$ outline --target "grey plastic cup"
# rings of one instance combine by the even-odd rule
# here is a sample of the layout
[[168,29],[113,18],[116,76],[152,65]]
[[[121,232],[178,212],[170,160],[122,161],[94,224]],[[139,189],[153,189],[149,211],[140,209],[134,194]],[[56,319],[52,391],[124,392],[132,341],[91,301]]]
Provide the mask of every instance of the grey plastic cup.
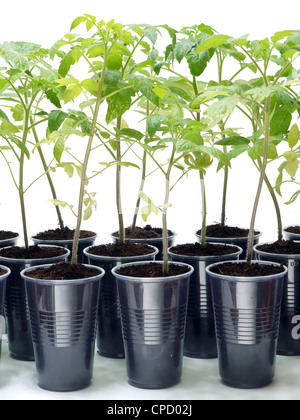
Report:
[[[180,263],[176,263],[187,266],[188,272],[177,276],[153,278],[144,278],[125,276],[118,274],[119,267],[115,267],[112,271],[117,280],[118,289],[121,312],[122,329],[124,342],[128,382],[135,387],[147,389],[157,389],[171,387],[180,381],[182,374],[183,351],[189,284],[190,275],[193,271],[193,267]],[[126,264],[122,266],[142,264],[150,264],[148,262]]]
[[158,252],[157,248],[153,247],[153,252],[148,255],[144,255],[128,257],[110,257],[97,255],[89,253],[90,246],[83,251],[89,264],[104,268],[105,274],[101,280],[101,284],[99,302],[99,306],[97,320],[97,345],[98,353],[104,357],[124,359],[125,355],[121,324],[121,317],[116,278],[113,275],[111,271],[113,268],[129,262],[148,261],[153,261]]
[[[272,382],[275,372],[277,345],[284,276],[287,272],[287,268],[280,274],[258,277],[238,277],[222,275],[212,272],[212,268],[223,263],[219,263],[206,267],[211,282],[216,328],[220,376],[223,383],[231,387],[248,389],[264,387]],[[252,261],[260,264],[281,266],[279,264],[263,261]],[[245,261],[233,261],[234,265]]]
[[211,264],[221,261],[232,260],[237,260],[243,251],[242,248],[234,246],[238,249],[230,254],[217,256],[196,256],[180,255],[176,253],[172,253],[169,248],[170,261],[182,262],[191,265],[194,269],[190,279],[189,296],[187,313],[186,330],[184,345],[184,355],[188,357],[201,359],[212,358],[217,358],[218,354],[217,349],[214,314],[211,293],[210,281],[206,272],[206,267]]
[[3,328],[5,325],[5,320],[3,316],[4,314],[4,302],[6,287],[7,279],[9,276],[11,272],[9,268],[5,266],[1,265],[0,264],[0,269],[4,270],[7,272],[6,273],[0,276],[0,358],[1,356],[2,340]]
[[300,315],[300,255],[269,253],[258,249],[258,246],[254,246],[254,253],[258,260],[272,261],[284,265],[289,269],[284,279],[283,296],[281,310],[279,333],[277,354],[287,356],[300,356],[300,331],[299,327]]
[[35,269],[49,266],[50,265],[33,267],[22,271],[21,275],[25,282],[30,318],[38,384],[42,388],[50,391],[61,392],[74,391],[85,388],[91,383],[93,375],[94,355],[96,332],[96,323],[99,297],[100,281],[104,274],[104,270],[99,267],[94,267],[99,271],[99,275],[88,278],[72,280],[43,280],[30,277],[30,272]]

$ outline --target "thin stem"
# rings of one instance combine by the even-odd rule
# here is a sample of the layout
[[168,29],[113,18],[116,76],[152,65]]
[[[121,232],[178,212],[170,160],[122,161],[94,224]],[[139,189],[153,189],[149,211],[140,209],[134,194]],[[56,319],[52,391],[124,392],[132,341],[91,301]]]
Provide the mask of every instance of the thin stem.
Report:
[[102,100],[102,92],[104,80],[104,76],[107,64],[107,50],[104,55],[103,67],[97,93],[97,98],[94,110],[93,118],[91,126],[88,144],[86,150],[84,161],[82,167],[82,173],[80,187],[78,208],[77,217],[77,223],[75,231],[71,261],[72,265],[77,263],[77,258],[79,238],[83,212],[83,200],[85,188],[86,176],[87,172],[87,168],[93,140],[96,128],[96,125],[100,107]]
[[[24,238],[25,248],[28,249],[29,245],[27,227],[26,215],[24,197],[24,165],[25,153],[23,149],[22,148],[20,156],[19,175],[19,195],[21,211],[22,220],[23,228],[23,234]],[[22,142],[25,147],[26,144],[28,132],[29,118],[29,110],[25,109],[24,115],[23,128],[23,133]]]
[[204,247],[205,247],[206,241],[206,224],[207,212],[206,197],[205,184],[204,179],[204,175],[202,171],[200,169],[199,171],[201,188],[202,204],[202,219],[201,238],[201,246]]
[[170,190],[170,179],[171,171],[173,166],[175,153],[176,151],[176,147],[174,143],[173,142],[172,148],[172,152],[168,167],[168,168],[165,179],[165,195],[163,211],[163,273],[165,277],[168,273],[168,239],[167,218],[167,206],[169,202]]
[[258,186],[254,204],[252,214],[249,234],[248,241],[247,251],[246,255],[247,263],[250,264],[251,262],[253,249],[254,233],[255,223],[258,206],[262,189],[262,188],[266,173],[267,161],[269,145],[270,129],[270,95],[266,99],[265,125],[265,130],[264,149],[263,158]]
[[[117,164],[116,175],[116,199],[118,215],[119,227],[119,239],[121,243],[124,243],[125,239],[125,231],[124,224],[122,207],[121,194],[121,165]],[[117,132],[117,152],[116,150],[117,155],[116,157],[118,163],[121,163],[122,159],[121,150],[121,143],[119,139],[119,135]],[[122,117],[120,116],[117,120],[117,130],[119,131],[121,128]]]
[[[41,146],[40,146],[38,137],[32,117],[31,118],[31,126],[36,145],[42,164],[47,178],[52,195],[53,199],[57,200],[56,190],[55,189],[51,176],[49,172],[47,163],[46,163],[44,155]],[[56,211],[60,228],[62,231],[64,228],[64,223],[61,214],[60,208],[59,206],[55,206]]]

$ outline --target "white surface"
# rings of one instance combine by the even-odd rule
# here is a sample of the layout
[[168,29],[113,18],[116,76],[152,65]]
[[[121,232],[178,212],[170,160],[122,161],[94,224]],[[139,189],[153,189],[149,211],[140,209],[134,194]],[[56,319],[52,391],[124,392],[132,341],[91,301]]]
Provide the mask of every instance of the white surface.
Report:
[[95,355],[93,383],[86,389],[74,392],[66,393],[49,392],[38,387],[35,367],[35,363],[18,361],[9,357],[6,340],[2,341],[2,354],[0,370],[0,400],[129,400],[155,400],[189,401],[204,400],[300,400],[300,357],[277,357],[276,374],[272,384],[264,388],[249,390],[240,390],[227,387],[220,382],[217,359],[205,360],[199,360],[184,357],[182,381],[176,386],[161,390],[144,390],[133,387],[127,383],[125,360],[114,360]]

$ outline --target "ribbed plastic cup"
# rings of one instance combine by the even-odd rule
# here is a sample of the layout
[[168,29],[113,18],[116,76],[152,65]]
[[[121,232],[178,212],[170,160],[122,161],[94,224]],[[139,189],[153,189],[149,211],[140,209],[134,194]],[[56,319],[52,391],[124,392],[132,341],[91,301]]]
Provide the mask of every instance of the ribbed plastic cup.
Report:
[[65,254],[60,256],[43,259],[17,259],[2,257],[0,257],[0,262],[9,268],[11,272],[7,280],[5,299],[5,312],[7,327],[8,345],[10,356],[15,359],[25,361],[34,361],[34,355],[30,325],[28,308],[25,285],[24,281],[20,275],[21,271],[27,268],[45,263],[54,263],[66,260],[70,253],[68,249],[65,249]]
[[105,272],[105,274],[101,281],[98,315],[97,330],[97,345],[98,353],[102,356],[112,358],[125,358],[124,344],[123,341],[121,323],[121,317],[116,278],[112,275],[111,271],[113,268],[129,262],[148,260],[153,261],[158,252],[158,249],[153,247],[153,252],[148,255],[145,255],[133,257],[111,257],[95,255],[89,252],[90,246],[83,251],[88,261],[88,263],[103,268]]
[[[60,240],[45,240],[34,238],[35,234],[31,238],[34,244],[41,245],[47,245],[58,246],[63,247],[69,249],[70,253],[68,259],[69,262],[71,259],[73,247],[74,240],[72,239],[66,240],[68,239]],[[78,253],[77,251],[78,256],[77,259],[78,263],[88,263],[83,252],[85,248],[89,247],[93,245],[98,235],[94,235],[94,236],[79,239],[78,244]]]
[[[281,303],[284,277],[288,271],[285,266],[283,273],[259,277],[238,277],[224,276],[210,271],[216,264],[206,267],[211,282],[216,328],[220,376],[223,383],[232,387],[249,389],[262,387],[271,383],[274,378]],[[269,265],[274,263],[261,261],[260,264]],[[235,260],[235,264],[242,263]]]
[[257,257],[258,260],[273,261],[277,263],[285,265],[288,269],[287,275],[285,277],[284,282],[280,321],[278,344],[277,354],[287,356],[300,356],[300,330],[299,326],[300,318],[300,255],[282,254],[269,253],[259,250],[256,245],[254,248],[254,253]]
[[6,271],[6,273],[0,276],[0,356],[1,358],[2,340],[2,333],[3,335],[2,326],[3,328],[2,322],[4,322],[4,317],[3,319],[4,311],[4,302],[6,286],[7,279],[11,272],[9,268],[4,266],[0,265],[0,269]]
[[289,232],[285,229],[295,226],[300,226],[298,225],[291,225],[289,226],[285,226],[283,229],[283,234],[285,239],[288,240],[293,240],[300,241],[300,234],[298,233]]
[[[224,243],[233,245],[241,247],[243,251],[239,258],[242,260],[246,257],[247,248],[248,242],[248,237],[225,238],[219,237],[211,237],[207,236],[205,241],[212,243]],[[258,232],[254,237],[253,243],[254,245],[258,244],[259,240],[262,235],[262,232],[258,231]],[[197,236],[198,242],[201,242],[201,235],[195,233],[196,238]]]
[[63,392],[74,391],[87,387],[91,382],[93,376],[94,354],[96,331],[96,324],[100,284],[104,271],[98,267],[99,275],[88,278],[72,280],[45,280],[30,278],[30,273],[33,269],[48,266],[41,266],[23,270],[21,275],[25,281],[29,308],[38,384],[42,388],[50,391]]
[[[122,324],[128,381],[132,385],[139,388],[152,389],[167,388],[178,383],[182,375],[182,365],[189,283],[190,276],[193,271],[193,267],[185,265],[189,268],[187,273],[179,276],[152,278],[139,278],[119,275],[117,271],[119,267],[115,267],[112,271],[117,280],[120,303]],[[150,264],[148,262],[134,264]],[[134,265],[126,264],[122,266]]]
[[232,260],[237,260],[243,251],[239,246],[237,251],[230,253],[232,254],[217,256],[190,256],[173,253],[169,250],[170,261],[175,261],[182,262],[193,266],[194,271],[190,279],[189,296],[187,313],[186,330],[184,345],[184,355],[188,357],[204,359],[209,358],[215,358],[218,356],[217,351],[214,314],[212,300],[210,283],[206,271],[206,267],[211,264],[221,261]]

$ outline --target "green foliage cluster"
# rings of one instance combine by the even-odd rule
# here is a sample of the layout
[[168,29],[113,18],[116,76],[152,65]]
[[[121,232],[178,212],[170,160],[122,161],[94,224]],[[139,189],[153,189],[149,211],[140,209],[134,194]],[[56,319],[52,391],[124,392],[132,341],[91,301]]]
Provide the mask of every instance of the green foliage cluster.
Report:
[[[24,187],[24,169],[37,148],[52,192],[52,200],[56,207],[60,226],[64,227],[59,207],[69,206],[77,218],[77,236],[82,219],[88,219],[96,206],[95,194],[88,192],[89,179],[114,166],[119,182],[122,168],[132,166],[141,170],[141,186],[137,199],[135,220],[140,208],[140,200],[147,201],[141,212],[145,222],[151,212],[163,214],[163,225],[166,232],[170,193],[179,180],[192,170],[199,171],[202,187],[203,207],[203,228],[205,228],[205,175],[215,161],[218,171],[224,170],[224,193],[221,219],[224,224],[226,209],[226,189],[231,161],[245,154],[249,157],[249,165],[255,165],[261,176],[252,219],[253,228],[262,182],[266,182],[278,213],[280,238],[282,228],[276,195],[281,195],[283,183],[292,182],[296,191],[287,203],[293,203],[300,194],[299,184],[296,180],[300,159],[300,135],[297,121],[300,115],[299,78],[300,71],[297,66],[300,50],[300,30],[284,30],[262,40],[250,40],[248,36],[236,38],[218,32],[210,26],[203,24],[175,29],[167,25],[155,26],[100,21],[93,15],[86,14],[76,18],[71,25],[70,32],[48,49],[34,43],[24,42],[3,42],[0,46],[2,65],[0,69],[0,152],[9,169],[19,194],[24,228],[25,245],[28,246],[24,193],[40,176]],[[78,211],[74,211],[73,205],[57,198],[50,174],[61,167],[70,178],[77,173],[81,179]],[[148,160],[152,160],[165,179],[165,200],[159,207],[143,191],[147,174],[146,167]],[[72,142],[79,137],[85,146],[84,160],[72,159]],[[242,131],[231,126],[232,116],[238,114],[249,122],[251,129]],[[101,168],[88,175],[88,164],[91,153],[98,154]],[[278,178],[270,181],[267,176],[267,164],[278,161]],[[121,232],[123,232],[120,181],[115,189]],[[129,126],[127,122],[133,114],[140,115],[144,128]],[[53,145],[53,158],[47,163],[43,153],[44,145]],[[138,161],[123,160],[128,150],[133,150]],[[176,181],[171,185],[171,173],[175,167],[178,171]],[[77,259],[75,246],[73,262]]]

